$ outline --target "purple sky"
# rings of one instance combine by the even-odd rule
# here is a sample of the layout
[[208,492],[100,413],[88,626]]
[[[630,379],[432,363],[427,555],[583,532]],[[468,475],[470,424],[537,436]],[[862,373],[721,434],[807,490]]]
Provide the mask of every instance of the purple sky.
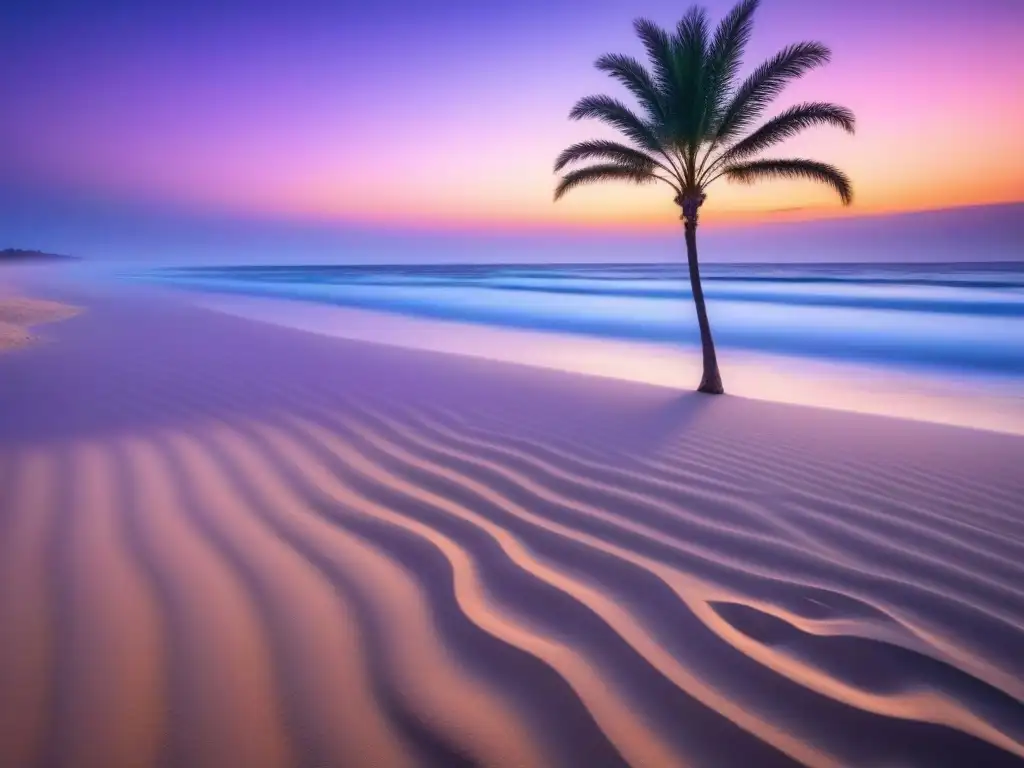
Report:
[[[271,249],[291,244],[308,260],[332,259],[351,241],[404,244],[424,230],[445,232],[421,242],[510,243],[623,243],[615,258],[630,257],[629,238],[597,233],[631,230],[635,242],[669,242],[675,226],[671,200],[663,192],[614,186],[584,191],[556,205],[551,202],[553,157],[567,144],[602,132],[565,119],[570,105],[583,94],[621,91],[591,66],[597,55],[610,51],[639,53],[629,23],[638,14],[672,25],[687,5],[665,0],[482,2],[265,3],[230,0],[219,2],[53,2],[5,3],[0,15],[0,245],[51,247],[114,259],[170,252],[182,258],[242,257],[254,240]],[[1024,1],[870,0],[764,0],[747,60],[753,65],[787,43],[819,38],[833,47],[833,63],[790,89],[779,105],[819,98],[847,104],[859,115],[856,137],[821,130],[786,148],[838,163],[852,175],[858,195],[852,216],[1024,200],[1024,153],[1019,152],[1019,130],[1024,121],[1024,63],[1014,52],[1024,30]],[[715,224],[841,215],[828,194],[804,184],[770,184],[751,190],[726,186],[713,190],[706,221]],[[999,249],[978,249],[995,258],[1013,257],[1016,231],[1010,222],[995,237]],[[732,3],[705,2],[716,20]],[[387,260],[388,245],[375,256],[366,245],[366,259]]]

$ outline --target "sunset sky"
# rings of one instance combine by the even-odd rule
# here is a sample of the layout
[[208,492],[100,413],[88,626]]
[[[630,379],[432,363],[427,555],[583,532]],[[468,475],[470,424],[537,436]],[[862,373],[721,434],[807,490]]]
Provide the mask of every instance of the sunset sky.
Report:
[[[602,92],[624,96],[617,85],[592,67],[602,52],[642,53],[630,25],[639,14],[671,26],[689,5],[685,0],[525,0],[518,2],[379,0],[372,2],[156,2],[37,0],[5,5],[0,14],[0,200],[32,201],[33,211],[53,214],[86,200],[109,211],[139,209],[174,216],[226,217],[387,230],[406,227],[475,232],[621,229],[663,231],[679,226],[670,198],[662,189],[604,186],[580,191],[554,205],[552,161],[564,145],[607,133],[592,123],[571,123],[566,115],[577,97]],[[819,128],[786,145],[786,152],[836,163],[852,176],[857,198],[852,210],[842,211],[827,191],[805,183],[772,183],[744,189],[720,181],[709,200],[705,221],[721,224],[884,213],[1024,200],[1024,153],[1019,148],[1024,115],[1024,59],[1018,50],[1024,27],[1022,0],[862,0],[764,0],[747,57],[748,69],[788,43],[817,38],[833,48],[833,62],[786,91],[777,108],[802,100],[830,100],[852,108],[859,122],[856,136]],[[731,0],[705,2],[715,21],[732,5]]]

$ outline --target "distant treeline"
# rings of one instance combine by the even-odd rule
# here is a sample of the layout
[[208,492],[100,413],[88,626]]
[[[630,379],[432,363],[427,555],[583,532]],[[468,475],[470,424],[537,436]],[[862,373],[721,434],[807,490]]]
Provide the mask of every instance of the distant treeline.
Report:
[[49,253],[33,250],[10,248],[0,250],[0,263],[19,261],[39,261],[66,260],[77,258],[71,256]]

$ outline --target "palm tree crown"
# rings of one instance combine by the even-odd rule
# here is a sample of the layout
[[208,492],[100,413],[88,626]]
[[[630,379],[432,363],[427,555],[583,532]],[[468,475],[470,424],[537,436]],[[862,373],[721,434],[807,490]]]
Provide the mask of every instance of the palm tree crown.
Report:
[[684,218],[695,220],[708,186],[719,177],[746,184],[765,178],[805,178],[827,184],[837,192],[844,205],[852,202],[852,186],[847,176],[832,165],[808,159],[760,159],[761,152],[814,125],[832,125],[853,133],[855,116],[845,107],[823,102],[806,102],[789,108],[754,128],[767,107],[789,82],[830,60],[830,50],[820,43],[806,42],[788,46],[755,69],[745,80],[739,81],[739,69],[759,0],[741,0],[711,34],[705,9],[693,6],[678,24],[674,35],[643,18],[633,24],[647,52],[649,69],[633,57],[612,54],[600,57],[595,65],[625,86],[640,106],[640,113],[608,95],[582,98],[569,113],[573,120],[593,118],[617,129],[630,143],[605,140],[584,141],[570,146],[559,155],[555,165],[556,173],[583,161],[599,161],[564,173],[555,189],[556,200],[578,186],[600,181],[618,180],[636,183],[664,182],[673,188]]

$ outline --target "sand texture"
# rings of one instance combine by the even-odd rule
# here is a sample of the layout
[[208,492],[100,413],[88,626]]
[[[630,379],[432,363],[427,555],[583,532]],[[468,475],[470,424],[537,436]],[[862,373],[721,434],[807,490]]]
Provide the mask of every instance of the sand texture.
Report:
[[0,351],[22,347],[36,341],[36,337],[28,330],[30,326],[62,320],[73,316],[79,312],[78,308],[69,305],[47,300],[12,296],[0,291]]
[[0,766],[210,766],[646,766],[1024,766],[1024,441],[1019,437],[725,397],[717,399],[640,385],[321,337],[161,301],[92,297],[80,319],[50,328],[55,342],[0,358]]

